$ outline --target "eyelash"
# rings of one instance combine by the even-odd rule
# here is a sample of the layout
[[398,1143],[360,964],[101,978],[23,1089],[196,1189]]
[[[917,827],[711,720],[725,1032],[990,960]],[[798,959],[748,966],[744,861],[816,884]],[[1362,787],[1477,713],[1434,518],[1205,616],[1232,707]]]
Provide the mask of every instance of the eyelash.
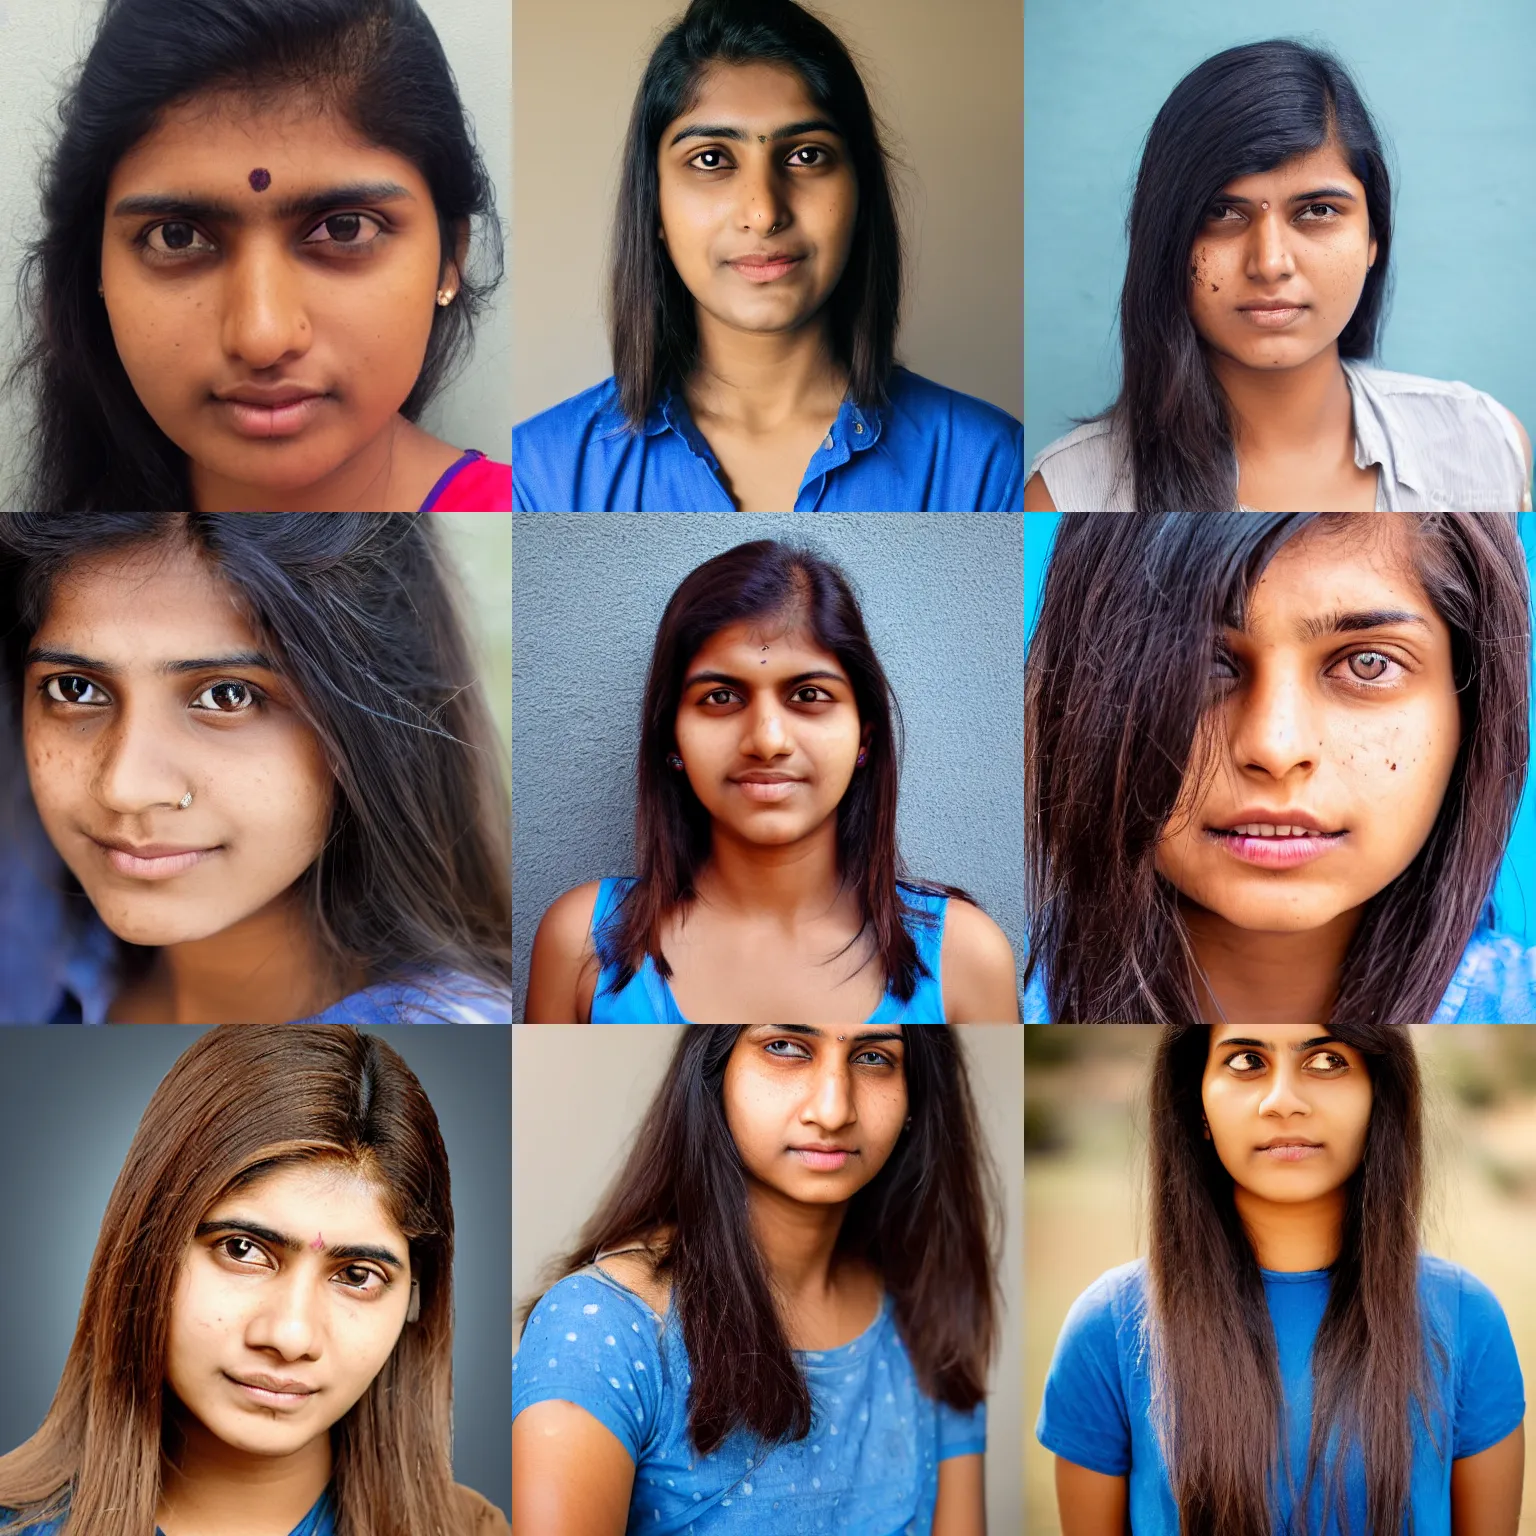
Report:
[[[809,1053],[802,1056],[790,1055],[770,1049],[776,1045],[792,1045],[803,1051],[802,1042],[776,1038],[765,1043],[762,1050],[772,1058],[785,1061],[811,1060]],[[886,1053],[874,1048],[859,1053],[855,1060],[865,1056],[875,1056],[880,1066],[886,1068],[894,1067],[895,1063]]]
[[[1381,691],[1398,686],[1409,671],[1406,666],[1386,651],[1378,647],[1367,647],[1349,652],[1335,659],[1325,676],[1332,672],[1335,668],[1361,656],[1379,657],[1398,669],[1398,676],[1387,675],[1369,680],[1351,676],[1341,676],[1334,680],[1355,691],[1365,693]],[[1230,652],[1218,651],[1214,658],[1215,663],[1232,667],[1235,672],[1238,662]],[[1216,675],[1211,679],[1216,688],[1223,688],[1236,681],[1236,678]]]
[[[193,699],[198,699],[215,690],[224,687],[236,687],[244,689],[250,697],[249,706],[238,710],[222,710],[215,708],[204,708],[197,712],[218,715],[225,718],[253,713],[265,708],[268,702],[260,690],[250,683],[235,679],[223,679],[203,687]],[[49,691],[53,684],[69,680],[82,682],[89,688],[105,693],[98,684],[79,674],[56,674],[43,680],[38,690],[46,707],[57,709],[100,709],[106,707],[101,704],[88,704],[81,701],[58,698]]]
[[[807,170],[824,168],[832,159],[831,151],[822,146],[806,145],[791,152],[791,157],[808,153],[814,153],[822,156],[820,160],[809,163],[802,162],[797,168]],[[725,156],[725,151],[716,147],[698,152],[686,162],[689,168],[708,174],[725,169],[725,164],[708,167],[699,166],[694,162],[706,155]]]
[[[1348,1061],[1338,1053],[1330,1050],[1319,1050],[1305,1060],[1304,1067],[1323,1057],[1330,1057],[1338,1065],[1322,1070],[1329,1076],[1336,1076],[1350,1067]],[[1262,1063],[1264,1059],[1258,1053],[1251,1050],[1239,1050],[1234,1052],[1225,1059],[1224,1065],[1233,1070],[1235,1074],[1241,1077],[1251,1077],[1259,1075],[1255,1069],[1238,1069],[1232,1066],[1234,1062],[1245,1057],[1251,1058]]]
[[[342,1267],[338,1274],[354,1272],[377,1279],[380,1283],[372,1288],[361,1285],[348,1284],[343,1287],[362,1296],[372,1297],[388,1289],[394,1283],[382,1271],[364,1264],[349,1264]],[[253,1238],[239,1235],[232,1235],[219,1240],[212,1246],[215,1253],[222,1253],[231,1262],[243,1267],[248,1263],[228,1251],[229,1244],[242,1243],[267,1257],[266,1252]]]
[[[814,685],[806,684],[799,687],[790,695],[791,699],[802,693],[811,692],[821,696],[810,700],[802,699],[797,701],[804,706],[822,703],[835,703],[836,701],[828,691]],[[730,699],[740,700],[740,695],[733,690],[722,686],[712,689],[700,699],[700,705],[709,706],[717,694],[725,694]]]
[[[176,263],[216,254],[218,249],[211,238],[202,233],[192,221],[185,219],[161,220],[145,227],[135,239],[134,244],[151,263]],[[340,211],[326,214],[308,232],[301,243],[313,249],[350,253],[371,250],[387,232],[385,224],[376,216],[357,211]],[[310,238],[336,219],[356,219],[361,221],[360,234],[370,225],[376,231],[369,239],[346,242],[333,239],[317,242]],[[184,228],[192,231],[204,245],[179,250],[152,244],[151,236],[170,227]]]
[[[1325,208],[1331,217],[1308,220],[1310,222],[1327,223],[1343,215],[1343,210],[1332,204],[1319,201],[1304,205],[1298,214],[1305,213],[1317,208]],[[1238,211],[1233,204],[1218,204],[1212,205],[1207,212],[1207,221],[1212,223],[1227,222],[1224,217],[1225,213]]]

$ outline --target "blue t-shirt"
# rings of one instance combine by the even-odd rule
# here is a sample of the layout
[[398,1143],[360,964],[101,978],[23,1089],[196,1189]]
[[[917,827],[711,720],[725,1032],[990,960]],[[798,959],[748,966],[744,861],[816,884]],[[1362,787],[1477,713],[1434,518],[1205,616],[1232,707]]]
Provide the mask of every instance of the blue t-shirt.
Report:
[[[591,1006],[590,1023],[686,1023],[666,980],[660,976],[649,954],[619,993],[609,990],[619,971],[604,927],[615,919],[623,896],[638,882],[632,877],[608,877],[600,882],[590,929],[600,966]],[[912,997],[903,1003],[889,988],[867,1023],[933,1024],[946,1022],[941,991],[941,957],[944,923],[949,897],[927,893],[898,881],[898,894],[904,906],[903,919],[926,973],[919,976]]]
[[[1022,511],[1023,481],[1023,425],[1001,409],[899,367],[892,372],[889,406],[866,411],[845,399],[836,420],[806,466],[793,511]],[[631,431],[618,405],[617,385],[612,377],[513,428],[513,496],[515,509],[529,511],[733,511],[736,507],[724,484],[719,462],[693,421],[682,392],[667,387],[639,433]]]
[[[1471,938],[1443,997],[1429,1023],[1439,1024],[1504,1023],[1536,1023],[1536,947],[1523,947],[1515,938],[1495,932],[1485,919]],[[1042,969],[1037,967],[1023,996],[1023,1023],[1054,1023],[1049,1013]]]
[[[335,1512],[329,1489],[290,1534],[290,1536],[335,1536]],[[55,1536],[64,1528],[62,1522],[51,1521],[24,1528],[24,1536]],[[0,1511],[0,1521],[6,1517],[7,1511]],[[157,1526],[156,1536],[162,1536]]]
[[829,1351],[795,1353],[813,1398],[813,1424],[806,1439],[768,1447],[740,1428],[707,1456],[699,1456],[686,1431],[690,1362],[673,1311],[662,1320],[640,1298],[596,1270],[568,1276],[549,1289],[530,1316],[513,1363],[513,1416],[540,1401],[563,1400],[585,1409],[618,1439],[637,1467],[625,1536],[797,1536],[822,1531],[843,1536],[929,1536],[942,1459],[985,1452],[986,1403],[964,1414],[923,1394],[886,1296],[875,1323],[851,1343]]
[[[1136,1261],[1106,1272],[1075,1301],[1061,1329],[1035,1434],[1045,1447],[1072,1462],[1108,1476],[1129,1476],[1129,1504],[1133,1536],[1178,1536],[1177,1510],[1150,1414],[1151,1384],[1143,1328],[1147,1305],[1145,1261]],[[1441,1448],[1437,1453],[1418,1412],[1414,1414],[1414,1452],[1409,1501],[1416,1536],[1451,1536],[1451,1462],[1486,1450],[1509,1435],[1524,1419],[1523,1381],[1509,1327],[1497,1298],[1479,1279],[1452,1262],[1421,1254],[1418,1289],[1430,1330],[1449,1347],[1448,1367],[1433,1366],[1443,1409],[1434,1421]],[[1287,1420],[1292,1477],[1297,1494],[1304,1485],[1311,1420],[1311,1350],[1329,1297],[1328,1271],[1286,1272],[1260,1271],[1275,1335]],[[1365,1483],[1358,1445],[1346,1469],[1345,1488],[1352,1532],[1366,1530]],[[1316,1531],[1322,1515],[1323,1488],[1314,1483],[1308,1529]],[[1292,1496],[1282,1487],[1277,1530],[1288,1530]],[[1324,1536],[1339,1532],[1335,1515]]]

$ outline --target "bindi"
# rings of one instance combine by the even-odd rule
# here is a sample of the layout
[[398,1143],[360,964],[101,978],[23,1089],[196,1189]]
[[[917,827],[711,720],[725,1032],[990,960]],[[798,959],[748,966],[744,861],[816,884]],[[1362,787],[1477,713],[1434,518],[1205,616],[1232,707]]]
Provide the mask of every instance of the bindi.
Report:
[[269,171],[263,168],[252,169],[249,175],[249,183],[253,190],[258,193],[266,191],[271,185],[271,175]]
[[312,1250],[318,1252],[323,1251],[324,1246],[323,1239],[323,1234],[317,1233],[317,1237],[310,1245]]

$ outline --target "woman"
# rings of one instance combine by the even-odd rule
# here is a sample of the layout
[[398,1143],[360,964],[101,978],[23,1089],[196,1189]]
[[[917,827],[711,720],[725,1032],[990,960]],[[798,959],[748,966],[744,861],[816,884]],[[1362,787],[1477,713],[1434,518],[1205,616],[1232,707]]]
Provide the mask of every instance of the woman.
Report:
[[73,878],[63,888],[76,936],[38,958],[54,968],[40,1014],[7,1022],[487,1022],[510,1021],[510,863],[501,757],[431,520],[411,515],[22,514],[0,518],[0,625],[3,659],[33,798],[45,832]]
[[1463,1267],[1421,1252],[1422,1118],[1418,1060],[1402,1025],[1343,1025],[1320,1039],[1309,1024],[1266,1025],[1261,1038],[1231,1037],[1228,1029],[1169,1025],[1158,1044],[1150,1085],[1149,1257],[1105,1273],[1075,1302],[1060,1332],[1036,1435],[1055,1454],[1063,1536],[1270,1536],[1271,1531],[1415,1533],[1419,1536],[1515,1536],[1524,1459],[1522,1378],[1508,1324],[1494,1294]]
[[450,1457],[453,1222],[448,1161],[433,1109],[416,1078],[388,1045],[349,1028],[268,1029],[239,1027],[206,1032],[180,1058],[150,1099],[108,1203],[60,1387],[37,1434],[0,1460],[0,1531],[40,1536],[178,1536],[203,1530],[292,1530],[294,1536],[492,1535],[510,1527],[482,1496],[454,1484]]
[[947,1028],[841,1033],[802,1026],[686,1029],[620,1176],[572,1250],[551,1265],[552,1285],[531,1305],[513,1368],[513,1511],[519,1530],[775,1535],[834,1526],[855,1536],[924,1531],[937,1536],[982,1536],[986,1374],[995,1336],[995,1200],[960,1051]]
[[42,230],[22,275],[22,308],[31,332],[13,378],[29,388],[35,413],[24,505],[41,510],[504,510],[510,507],[510,469],[435,438],[416,424],[470,344],[472,326],[500,279],[501,249],[492,188],[438,39],[416,0],[108,0],[84,66],[60,109],[63,128],[45,173]]
[[1512,515],[1076,514],[1062,518],[1026,670],[1026,897],[1031,927],[1024,1013],[1028,1022],[1512,1022],[1536,1019],[1536,953],[1493,931],[1490,899],[1526,775],[1530,651],[1527,570]]
[[962,890],[909,879],[896,846],[898,751],[891,692],[848,581],[837,567],[808,551],[761,539],[705,561],[675,591],[659,625],[646,685],[639,752],[636,840],[638,877],[593,881],[566,892],[546,911],[533,944],[526,1022],[695,1022],[801,1020],[828,1023],[1015,1021],[1019,1017],[1012,951],[1001,930]]
[[1147,140],[1129,217],[1129,252],[1120,309],[1124,381],[1114,406],[1046,447],[1031,464],[1025,510],[1205,511],[1254,509],[1511,511],[1530,507],[1531,446],[1522,425],[1491,396],[1465,385],[1371,368],[1384,313],[1392,239],[1391,186],[1377,130],[1348,72],[1330,54],[1287,39],[1229,49],[1203,62],[1180,82],[1157,115]]
[[610,283],[612,377],[514,429],[515,505],[523,510],[1019,510],[1022,484],[1022,427],[1003,411],[915,375],[893,362],[901,287],[901,243],[883,145],[859,73],[837,35],[792,0],[695,0],[655,47],[636,97],[623,154]]

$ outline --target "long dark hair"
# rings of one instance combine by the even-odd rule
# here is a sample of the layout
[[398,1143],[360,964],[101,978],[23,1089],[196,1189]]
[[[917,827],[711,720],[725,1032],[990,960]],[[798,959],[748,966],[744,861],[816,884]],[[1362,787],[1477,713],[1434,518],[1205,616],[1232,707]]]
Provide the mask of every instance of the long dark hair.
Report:
[[379,1187],[381,1202],[408,1241],[412,1273],[419,1283],[420,1319],[406,1324],[387,1362],[333,1432],[337,1529],[346,1536],[413,1536],[426,1531],[457,1533],[451,1460],[452,1280],[454,1225],[448,1161],[435,1113],[416,1077],[390,1046],[349,1026],[228,1026],[204,1032],[179,1058],[149,1101],[106,1206],[74,1337],[53,1402],[36,1435],[0,1460],[0,1506],[22,1510],[9,1532],[61,1517],[70,1536],[137,1536],[153,1527],[164,1457],[176,1442],[166,1408],[165,1363],[178,1268],[196,1226],[221,1199],[283,1167],[315,1163],[349,1168]]
[[1362,182],[1377,253],[1354,312],[1337,341],[1341,358],[1368,359],[1374,356],[1388,288],[1392,237],[1390,176],[1379,135],[1360,93],[1343,64],[1328,52],[1293,40],[1278,39],[1227,49],[1200,64],[1180,81],[1157,114],[1145,144],[1128,219],[1128,258],[1119,311],[1123,366],[1122,390],[1107,414],[1130,451],[1136,508],[1143,511],[1225,511],[1238,506],[1234,443],[1226,397],[1209,365],[1188,309],[1190,254],[1214,194],[1235,178],[1266,171],[1336,139],[1353,174]]
[[834,564],[810,550],[762,539],[730,549],[695,568],[674,592],[659,624],[646,682],[637,769],[636,844],[638,880],[598,939],[601,957],[618,968],[609,990],[621,992],[648,954],[663,979],[673,974],[661,948],[661,930],[673,911],[695,896],[695,881],[712,848],[712,820],[683,776],[668,769],[666,758],[675,748],[675,723],[687,666],[710,636],[733,623],[783,617],[802,622],[819,647],[835,656],[849,675],[861,723],[869,729],[865,766],[856,772],[836,812],[839,881],[858,895],[863,923],[855,944],[868,932],[890,988],[903,1002],[911,999],[920,978],[928,973],[905,921],[924,922],[925,914],[903,902],[897,885],[972,900],[959,888],[916,881],[907,874],[897,845],[896,818],[902,738],[900,708],[870,640],[849,578]]
[[[54,585],[78,559],[181,540],[209,562],[236,595],[326,754],[337,788],[324,848],[299,882],[307,923],[339,976],[361,966],[372,983],[455,969],[502,991],[510,987],[510,859],[504,759],[459,615],[455,587],[430,514],[323,513],[209,514],[31,512],[0,515],[0,645],[18,731],[26,651],[47,613]],[[123,944],[123,960],[130,973],[146,965],[154,952]],[[72,878],[69,892],[79,904],[86,900]]]
[[[1030,950],[1025,976],[1042,967],[1052,1018],[1058,1022],[1193,1023],[1201,1018],[1192,952],[1175,889],[1154,867],[1156,845],[1203,747],[1211,657],[1224,626],[1241,627],[1248,597],[1276,551],[1320,516],[1329,531],[1354,532],[1353,514],[1191,513],[1079,514],[1061,516],[1025,674],[1026,901]],[[1369,900],[1343,964],[1331,1021],[1423,1022],[1432,1016],[1489,901],[1526,775],[1529,661],[1528,580],[1513,513],[1418,514],[1412,547],[1425,592],[1452,635],[1452,664],[1462,723],[1461,744],[1438,816],[1423,847],[1405,871]]]
[[13,386],[29,386],[36,418],[26,463],[25,506],[41,510],[187,509],[191,504],[186,455],[161,432],[139,399],[121,363],[97,288],[106,190],[114,168],[169,105],[206,91],[309,91],[333,102],[366,141],[408,158],[429,185],[438,217],[443,265],[454,262],[461,234],[479,226],[455,302],[435,310],[423,367],[400,412],[414,422],[468,349],[474,324],[502,276],[502,242],[493,189],[436,33],[416,0],[107,0],[92,47],[59,110],[61,130],[42,179],[43,229],[22,267],[18,292],[27,333],[25,347],[9,378]]
[[[671,1244],[656,1254],[657,1273],[669,1277],[692,1373],[687,1421],[694,1444],[707,1455],[740,1426],[768,1442],[804,1438],[811,1425],[811,1402],[806,1382],[790,1353],[783,1322],[750,1227],[744,1167],[726,1121],[722,1088],[726,1065],[743,1026],[691,1026],[681,1031],[667,1073],[644,1118],[624,1167],[572,1249],[547,1267],[543,1287],[588,1265],[597,1254],[629,1239],[672,1228]],[[981,1135],[962,1055],[948,1025],[923,1025],[905,1029],[905,1072],[911,1120],[883,1168],[848,1204],[836,1251],[874,1264],[894,1301],[895,1319],[925,1393],[964,1411],[982,1401],[998,1326],[996,1278],[1000,1215],[997,1179]],[[536,1296],[519,1309],[522,1321],[536,1304]]]
[[888,154],[860,76],[847,48],[829,27],[793,0],[693,0],[684,16],[662,37],[651,56],[636,96],[625,142],[611,255],[609,323],[614,369],[622,409],[633,429],[639,430],[669,379],[687,380],[698,357],[695,303],[656,234],[660,226],[658,151],[662,129],[690,108],[710,64],[770,63],[795,69],[817,107],[837,124],[849,148],[858,185],[859,204],[848,263],[827,305],[835,359],[849,371],[849,394],[860,406],[871,409],[888,401],[901,294],[901,235],[891,188]]
[[[1232,1179],[1203,1133],[1201,1088],[1210,1034],[1205,1026],[1171,1025],[1161,1033],[1150,1081],[1149,1314],[1154,1409],[1184,1536],[1271,1536],[1277,1482],[1289,1475],[1284,1436],[1285,1415],[1274,1334],[1258,1264],[1234,1202]],[[1364,1055],[1374,1095],[1361,1164],[1348,1182],[1341,1251],[1331,1270],[1330,1294],[1312,1352],[1313,1404],[1305,1488],[1295,1505],[1294,1529],[1305,1532],[1311,1487],[1321,1477],[1325,1529],[1330,1502],[1348,1531],[1343,1477],[1356,1446],[1363,1453],[1368,1532],[1398,1532],[1408,1508],[1415,1404],[1432,1436],[1445,1432],[1427,1350],[1447,1359],[1445,1341],[1428,1334],[1418,1295],[1419,1227],[1424,1185],[1420,1072],[1406,1026],[1337,1024],[1331,1032]]]

